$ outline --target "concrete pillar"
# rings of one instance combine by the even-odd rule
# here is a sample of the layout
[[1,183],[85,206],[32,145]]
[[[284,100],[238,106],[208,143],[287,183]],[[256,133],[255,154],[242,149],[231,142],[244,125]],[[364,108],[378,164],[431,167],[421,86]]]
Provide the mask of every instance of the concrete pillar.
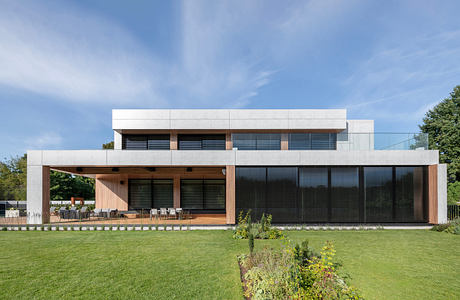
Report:
[[226,166],[226,223],[229,224],[235,224],[235,197],[236,199],[235,192],[235,166],[233,165],[230,165]]
[[440,224],[447,223],[447,165],[445,164],[440,164],[436,166],[438,167],[437,174],[437,180],[438,188],[437,186],[438,210],[437,208],[438,216],[438,223]]
[[49,223],[50,219],[49,208],[50,210],[50,168],[46,166],[35,165],[27,165],[27,224],[42,224]]
[[179,208],[181,207],[180,196],[180,175],[174,175],[173,182],[173,202],[174,208]]

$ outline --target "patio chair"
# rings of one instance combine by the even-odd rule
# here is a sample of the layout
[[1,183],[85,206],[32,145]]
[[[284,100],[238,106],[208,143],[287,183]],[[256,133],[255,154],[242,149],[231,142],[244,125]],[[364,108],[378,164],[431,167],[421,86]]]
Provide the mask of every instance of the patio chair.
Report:
[[110,210],[111,209],[101,209],[100,215],[104,218],[109,218]]
[[117,216],[117,214],[118,210],[116,209],[109,208],[108,211],[108,218],[112,218]]
[[66,213],[67,211],[65,207],[60,207],[59,212],[59,217],[62,219],[66,219],[67,217],[67,213]]
[[158,209],[156,209],[152,208],[150,211],[150,219],[151,221],[154,216],[156,220],[157,219],[159,218],[159,213]]
[[81,208],[79,212],[79,219],[84,219],[89,218],[89,212],[87,211],[87,207],[85,206]]
[[56,207],[52,206],[51,208],[50,206],[50,215],[55,215],[56,213]]
[[69,212],[69,219],[78,219],[78,212],[75,206],[72,206]]
[[177,218],[176,210],[173,208],[169,208],[168,211],[169,211],[169,215],[170,217],[174,217],[174,219],[178,219]]
[[179,220],[182,220],[183,216],[183,209],[181,208],[176,208],[176,212],[178,216]]
[[163,217],[164,216],[166,220],[167,215],[168,217],[168,212],[166,208],[160,208],[160,217]]
[[90,216],[97,217],[101,217],[101,215],[102,209],[94,209],[92,213],[91,212]]

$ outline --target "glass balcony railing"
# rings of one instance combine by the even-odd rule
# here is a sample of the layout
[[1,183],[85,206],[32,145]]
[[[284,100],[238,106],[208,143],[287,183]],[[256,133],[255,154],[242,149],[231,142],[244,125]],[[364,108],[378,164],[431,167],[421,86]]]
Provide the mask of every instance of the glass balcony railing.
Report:
[[340,151],[376,150],[428,150],[428,134],[424,133],[337,133],[337,150]]

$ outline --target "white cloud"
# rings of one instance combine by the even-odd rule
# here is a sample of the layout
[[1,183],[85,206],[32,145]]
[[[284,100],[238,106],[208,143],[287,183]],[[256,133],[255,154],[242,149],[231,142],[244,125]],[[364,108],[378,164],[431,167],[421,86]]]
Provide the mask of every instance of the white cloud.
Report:
[[361,63],[343,83],[343,88],[348,91],[346,99],[341,105],[346,106],[351,112],[356,113],[363,117],[390,119],[400,118],[405,121],[416,121],[421,119],[427,110],[441,100],[440,95],[447,97],[453,86],[458,85],[458,74],[460,74],[460,48],[460,31],[448,31],[437,34],[418,36],[405,40],[397,46],[389,47],[384,44],[377,48],[369,58]]
[[60,147],[62,145],[63,139],[61,135],[55,132],[43,132],[39,134],[40,135],[30,137],[25,139],[26,149],[42,149],[46,148],[48,149]]
[[91,101],[115,103],[128,103],[134,99],[138,100],[144,98],[158,102],[155,92],[155,72],[159,67],[152,58],[128,33],[113,22],[74,7],[61,7],[55,1],[51,4],[46,2],[18,2],[2,1],[0,13],[0,84],[58,98],[76,101]]

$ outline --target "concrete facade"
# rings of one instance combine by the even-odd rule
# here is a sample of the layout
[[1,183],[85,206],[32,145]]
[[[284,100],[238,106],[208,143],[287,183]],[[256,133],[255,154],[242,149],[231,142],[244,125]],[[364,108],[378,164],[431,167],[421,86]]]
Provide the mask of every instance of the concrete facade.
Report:
[[[234,172],[235,166],[423,166],[438,165],[437,190],[438,219],[440,223],[447,222],[447,173],[445,165],[439,165],[439,152],[431,150],[374,150],[374,120],[346,120],[346,110],[341,109],[327,110],[252,110],[234,109],[212,110],[137,110],[113,109],[114,150],[28,150],[28,175],[27,196],[29,217],[28,222],[36,225],[47,221],[41,216],[46,209],[45,202],[49,203],[49,169],[72,167],[78,168],[129,167],[221,167]],[[282,139],[281,150],[247,151],[232,149],[231,133],[236,132],[253,132],[280,132]],[[304,132],[337,133],[336,150],[288,150],[288,136],[289,132]],[[177,150],[177,133],[190,133],[216,132],[226,134],[226,150]],[[136,133],[148,134],[161,133],[170,133],[171,150],[122,150],[123,135]],[[234,223],[234,217],[227,215],[227,222]],[[226,197],[235,197],[235,193],[229,192]],[[174,177],[175,183],[180,182],[180,177]],[[227,211],[234,211],[231,207],[227,207]],[[235,185],[233,177],[233,183],[227,189]]]

